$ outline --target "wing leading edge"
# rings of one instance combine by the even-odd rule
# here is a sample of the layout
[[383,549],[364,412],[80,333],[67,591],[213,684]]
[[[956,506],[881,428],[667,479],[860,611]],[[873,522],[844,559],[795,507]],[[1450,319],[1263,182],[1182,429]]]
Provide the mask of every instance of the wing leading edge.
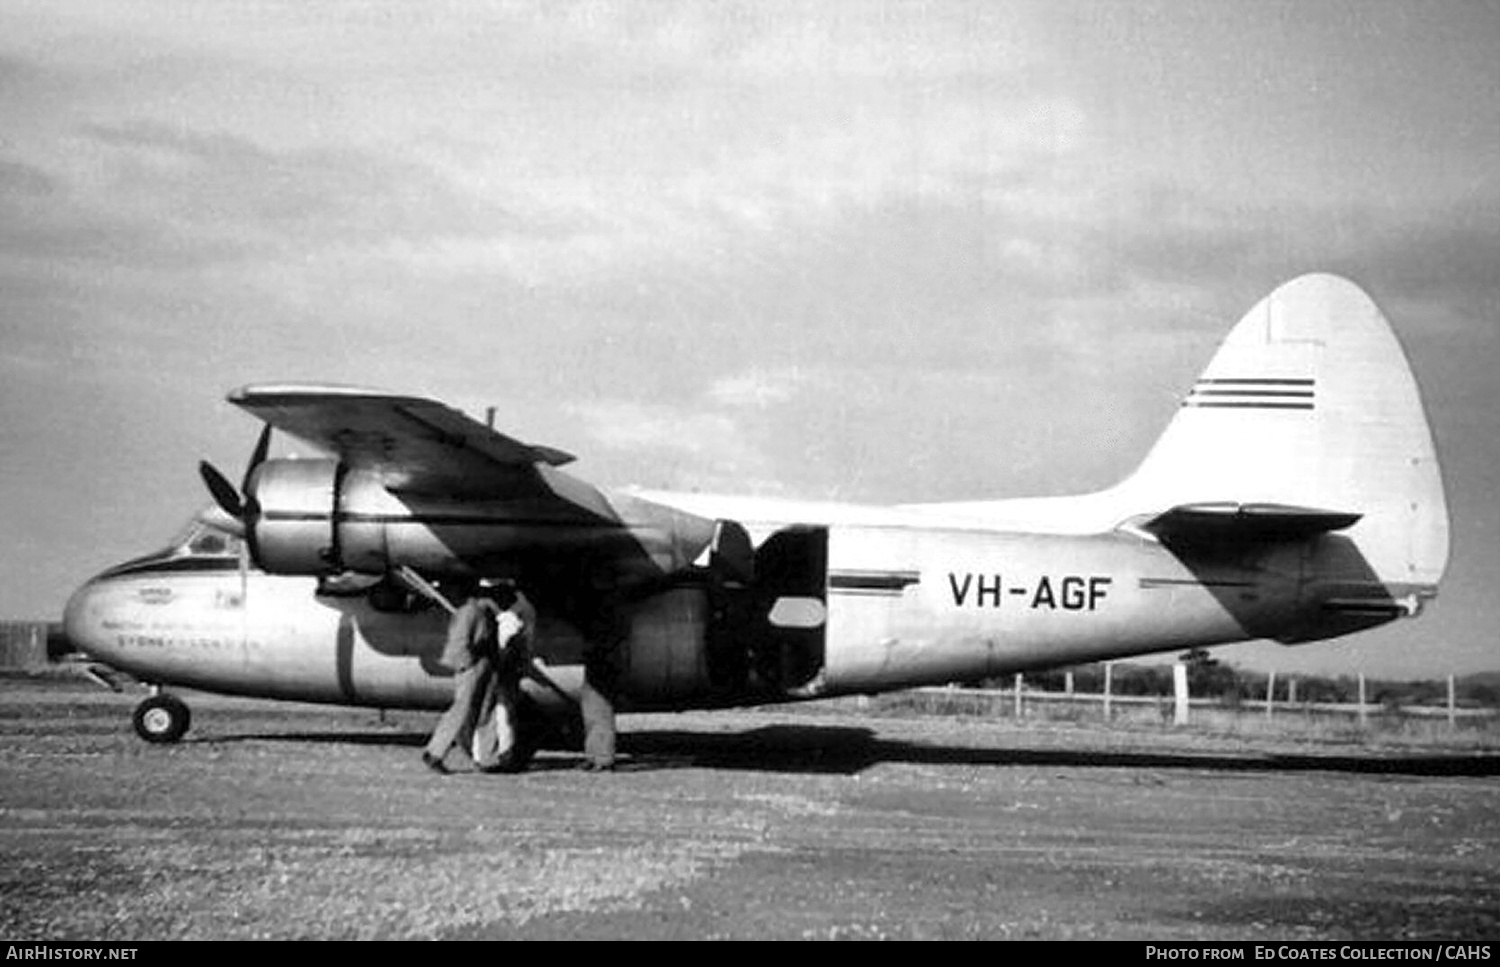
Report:
[[[521,443],[433,399],[353,387],[312,384],[262,384],[242,387],[228,394],[228,400],[297,440],[338,456],[350,469],[373,472],[392,493],[477,499],[533,496],[554,492],[560,476],[546,471],[573,461],[573,456],[554,448]],[[593,488],[572,480],[566,498],[597,512],[605,510]]]
[[[404,528],[401,540],[374,538],[367,566],[407,565],[439,571],[460,559],[472,571],[504,563],[507,568],[537,564],[564,546],[585,553],[581,557],[622,577],[673,572],[693,562],[713,537],[715,522],[624,494],[609,494],[556,468],[574,458],[555,448],[523,443],[432,399],[371,389],[313,384],[257,384],[234,390],[226,398],[278,430],[336,457],[340,467],[332,472],[331,514],[318,503],[330,496],[322,483],[309,499],[307,481],[278,467],[276,499],[259,507],[263,520],[286,520],[301,529],[310,514],[334,528],[325,548],[313,548],[314,556],[333,546],[349,554],[359,527]],[[298,567],[310,559],[294,538],[289,539]],[[393,505],[365,487],[366,482],[396,500]],[[258,474],[257,494],[267,486]]]

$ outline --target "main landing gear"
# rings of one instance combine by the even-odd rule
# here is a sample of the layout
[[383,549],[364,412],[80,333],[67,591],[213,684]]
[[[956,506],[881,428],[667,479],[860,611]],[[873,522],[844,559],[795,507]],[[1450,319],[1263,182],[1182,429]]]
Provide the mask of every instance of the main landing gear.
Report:
[[138,704],[132,716],[133,725],[138,735],[147,742],[162,744],[177,742],[189,729],[191,718],[189,707],[180,699],[167,693],[157,692]]

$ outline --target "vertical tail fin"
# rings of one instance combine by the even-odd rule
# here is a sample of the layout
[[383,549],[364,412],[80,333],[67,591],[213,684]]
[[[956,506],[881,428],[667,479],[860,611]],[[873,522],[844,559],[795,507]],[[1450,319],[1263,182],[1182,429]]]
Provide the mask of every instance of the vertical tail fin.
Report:
[[1448,553],[1448,518],[1439,464],[1414,377],[1387,319],[1366,293],[1345,278],[1315,273],[1286,282],[1255,306],[1232,330],[1145,461],[1114,493],[1120,500],[1143,511],[1206,503],[1275,504],[1361,515],[1345,532],[1377,579],[1394,596],[1431,593],[1445,569]]

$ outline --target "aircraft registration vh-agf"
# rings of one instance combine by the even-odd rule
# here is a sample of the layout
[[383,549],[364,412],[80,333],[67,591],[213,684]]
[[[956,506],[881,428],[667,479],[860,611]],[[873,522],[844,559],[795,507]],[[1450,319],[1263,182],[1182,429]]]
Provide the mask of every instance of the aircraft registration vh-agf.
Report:
[[[230,694],[387,708],[441,709],[451,700],[452,675],[438,663],[448,614],[434,603],[449,580],[512,578],[538,608],[525,734],[535,743],[548,722],[573,717],[592,611],[603,595],[626,629],[616,653],[621,711],[725,707],[887,691],[1255,638],[1297,643],[1332,638],[1416,614],[1436,592],[1448,556],[1448,520],[1439,465],[1416,382],[1388,321],[1367,294],[1345,278],[1313,273],[1277,287],[1233,328],[1139,468],[1114,488],[1084,495],[952,503],[869,506],[597,488],[564,470],[569,454],[521,442],[430,398],[327,385],[249,385],[228,398],[266,424],[240,487],[203,465],[215,502],[165,549],[106,570],[73,593],[65,613],[66,634],[88,656],[158,687],[135,711],[136,730],[149,741],[175,741],[189,728],[188,706],[161,688],[173,685]],[[314,459],[267,458],[272,428],[324,454]]]

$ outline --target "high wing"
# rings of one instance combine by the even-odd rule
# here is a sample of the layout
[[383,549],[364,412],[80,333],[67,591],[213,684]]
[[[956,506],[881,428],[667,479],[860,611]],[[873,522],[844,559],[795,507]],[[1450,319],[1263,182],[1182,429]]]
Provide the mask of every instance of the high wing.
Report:
[[[575,458],[561,450],[519,442],[436,400],[363,388],[316,384],[261,384],[242,387],[228,394],[228,400],[296,439],[337,456],[351,469],[373,472],[387,489],[398,494],[449,496],[468,499],[533,496],[552,492],[540,468],[562,466]],[[585,500],[591,511],[605,511],[593,500]]]
[[644,578],[680,570],[698,557],[711,541],[717,523],[620,492],[609,494],[556,468],[574,459],[558,449],[519,442],[433,399],[377,390],[318,384],[259,384],[234,390],[227,398],[277,430],[328,453],[337,460],[264,460],[264,447],[258,448],[245,484],[247,500],[221,498],[220,491],[233,485],[210,486],[222,508],[245,525],[256,564],[275,573],[321,573],[340,568],[370,573],[407,565],[428,574],[496,572],[501,569],[568,566]]

